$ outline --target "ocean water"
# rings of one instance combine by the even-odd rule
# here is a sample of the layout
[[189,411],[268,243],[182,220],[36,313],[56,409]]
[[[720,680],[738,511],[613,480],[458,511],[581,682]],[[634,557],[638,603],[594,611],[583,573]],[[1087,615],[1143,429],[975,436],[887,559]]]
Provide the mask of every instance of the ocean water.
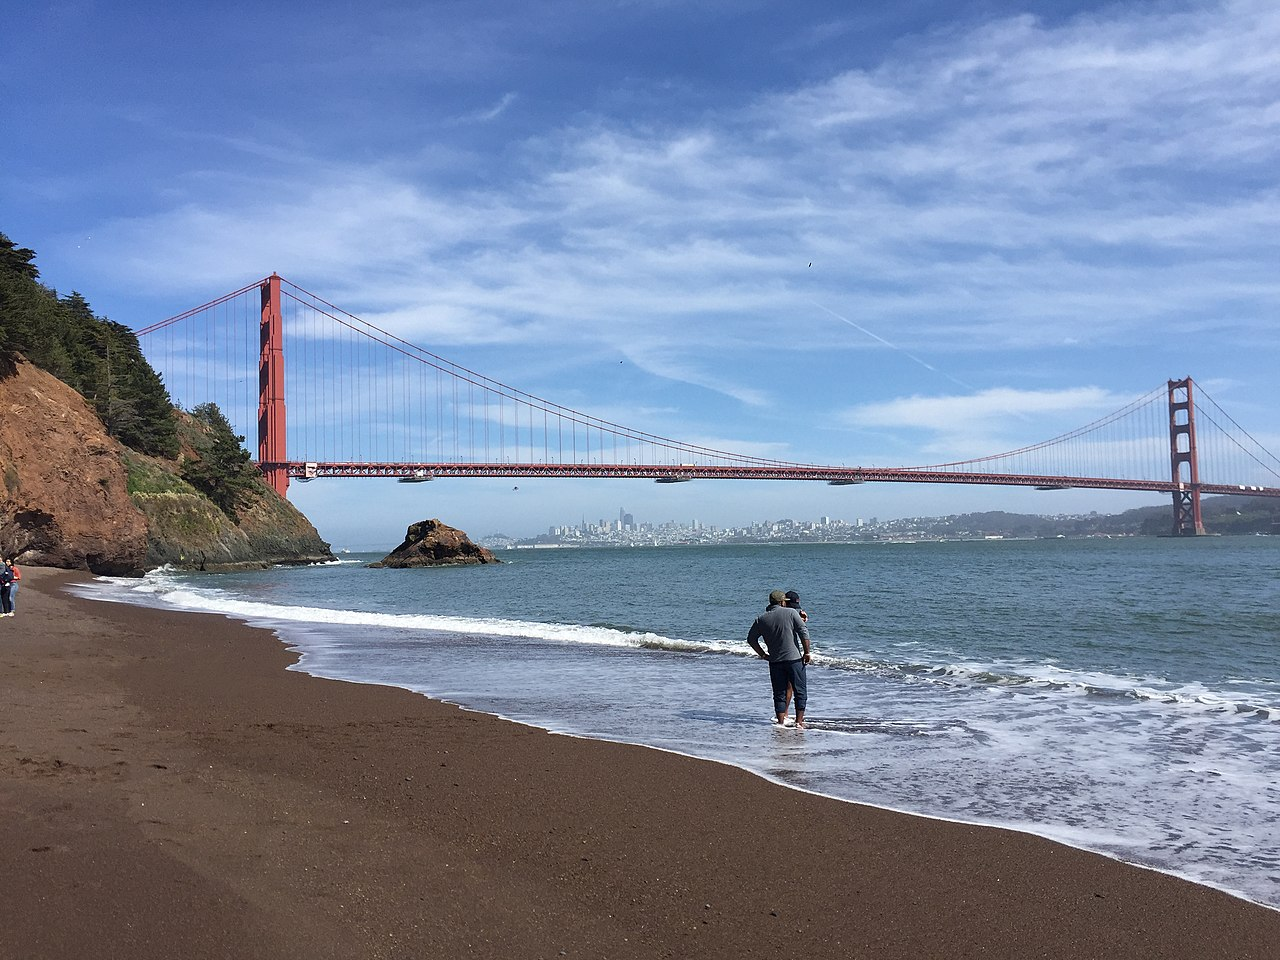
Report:
[[[203,575],[158,571],[141,580],[99,580],[84,589],[97,598],[215,612],[271,627],[302,656],[297,669],[321,676],[398,686],[554,731],[646,745],[735,764],[794,788],[940,818],[1011,827],[1185,877],[1280,909],[1280,537],[1074,540],[503,551],[501,566],[415,570],[368,569],[369,554],[318,567]],[[811,730],[799,731],[772,726],[767,668],[745,645],[745,631],[773,588],[800,591],[817,653],[809,672]]]

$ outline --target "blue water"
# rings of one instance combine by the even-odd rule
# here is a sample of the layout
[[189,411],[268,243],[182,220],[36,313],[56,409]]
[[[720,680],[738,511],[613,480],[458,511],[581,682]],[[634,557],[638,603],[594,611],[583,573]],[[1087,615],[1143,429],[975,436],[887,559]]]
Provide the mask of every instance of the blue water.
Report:
[[[950,819],[1018,828],[1205,883],[1280,909],[1280,537],[1091,540],[504,551],[501,566],[402,571],[364,568],[373,555],[320,567],[214,575],[155,572],[142,581],[99,581],[94,596],[225,613],[273,628],[303,656],[298,668],[322,676],[395,685],[555,731],[644,744],[739,765],[782,783],[844,799]],[[745,630],[775,587],[801,592],[817,654],[810,670],[810,731],[774,728],[766,668],[745,646]]]

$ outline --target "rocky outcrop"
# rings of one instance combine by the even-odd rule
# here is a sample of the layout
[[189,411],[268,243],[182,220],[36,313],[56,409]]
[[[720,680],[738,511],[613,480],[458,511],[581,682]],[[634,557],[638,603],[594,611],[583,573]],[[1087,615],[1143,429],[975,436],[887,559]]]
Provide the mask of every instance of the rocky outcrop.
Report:
[[373,563],[368,566],[397,568],[496,563],[500,562],[490,551],[474,543],[461,531],[446,525],[436,518],[411,524],[408,528],[404,542],[381,561]]
[[[134,492],[133,499],[148,521],[147,568],[166,564],[189,569],[214,570],[260,567],[275,564],[304,564],[334,560],[329,547],[306,518],[264,483],[254,501],[242,509],[239,523],[234,523],[212,502],[171,474],[166,489]],[[150,459],[129,453],[130,473],[135,477],[145,470]]]
[[239,523],[231,521],[216,505],[180,478],[179,464],[141,455],[122,446],[106,433],[100,420],[78,393],[47,372],[21,361],[0,371],[0,552],[25,564],[87,570],[104,575],[137,575],[165,563],[191,569],[217,569],[332,560],[331,550],[307,519],[263,482],[240,509]]
[[27,564],[87,570],[106,575],[136,574],[144,569],[147,549],[147,521],[128,495],[126,471],[121,458],[122,447],[105,433],[101,422],[79,394],[50,374],[22,361],[0,370],[0,467],[4,468],[0,496],[0,551]]

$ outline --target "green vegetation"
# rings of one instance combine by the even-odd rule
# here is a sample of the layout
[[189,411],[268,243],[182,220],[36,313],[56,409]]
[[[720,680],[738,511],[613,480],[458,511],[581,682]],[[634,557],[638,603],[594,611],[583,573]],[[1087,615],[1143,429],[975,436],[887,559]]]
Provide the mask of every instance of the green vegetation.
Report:
[[195,489],[159,461],[127,452],[123,458],[127,473],[127,492],[133,496],[145,496],[165,494],[180,494],[195,495]]
[[94,314],[85,299],[76,291],[64,297],[39,282],[39,272],[34,264],[35,252],[18,246],[0,232],[0,361],[12,362],[18,354],[67,383],[87,399],[110,434],[126,446],[146,454],[172,458],[179,452],[173,405],[164,384],[142,354],[135,335],[129,328]]
[[[149,526],[156,532],[148,551],[156,549],[155,539],[159,539],[180,544],[179,552],[185,547],[199,549],[199,545],[209,545],[231,536],[235,529],[227,517],[205,498],[193,492],[175,493],[139,494],[134,500],[147,516]],[[157,562],[172,562],[174,558],[164,557]],[[185,555],[179,553],[178,562],[186,561]]]
[[211,500],[232,520],[238,522],[240,507],[251,497],[259,495],[262,490],[259,475],[243,445],[244,437],[235,434],[231,425],[215,403],[205,403],[191,410],[192,421],[199,427],[189,439],[198,457],[184,461],[181,473],[182,478]]

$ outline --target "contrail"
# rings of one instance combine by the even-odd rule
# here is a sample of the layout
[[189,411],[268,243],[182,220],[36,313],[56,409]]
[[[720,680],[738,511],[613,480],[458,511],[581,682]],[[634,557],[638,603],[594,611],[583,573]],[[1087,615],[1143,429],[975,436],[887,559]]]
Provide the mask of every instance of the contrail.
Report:
[[915,362],[932,372],[936,373],[969,390],[978,389],[938,369],[906,350],[894,344],[846,317],[830,309],[815,301],[809,300],[812,305],[836,318],[876,341],[907,356]]

